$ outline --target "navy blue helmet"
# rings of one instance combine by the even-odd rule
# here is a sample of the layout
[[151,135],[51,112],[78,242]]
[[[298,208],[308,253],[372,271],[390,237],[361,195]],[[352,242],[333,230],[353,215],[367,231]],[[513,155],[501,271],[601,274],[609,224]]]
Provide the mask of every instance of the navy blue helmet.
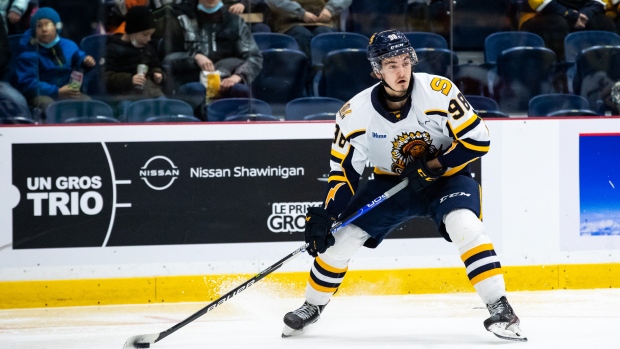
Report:
[[381,60],[406,53],[410,54],[411,64],[416,65],[418,61],[416,53],[403,33],[395,29],[391,29],[373,34],[369,42],[367,49],[367,57],[371,64],[374,71],[377,72],[381,69]]

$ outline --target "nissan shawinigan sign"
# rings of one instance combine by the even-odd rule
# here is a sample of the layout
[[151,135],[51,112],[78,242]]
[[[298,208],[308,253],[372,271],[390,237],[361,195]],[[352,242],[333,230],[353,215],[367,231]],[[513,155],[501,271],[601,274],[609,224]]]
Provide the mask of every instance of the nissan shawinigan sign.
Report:
[[[302,241],[307,207],[321,205],[325,193],[331,141],[327,139],[306,140],[196,141],[161,142],[44,143],[12,145],[12,183],[19,192],[19,201],[13,209],[13,249],[90,247],[290,241]],[[434,227],[416,223],[401,227],[393,234],[393,238],[438,236]]]
[[253,141],[155,142],[16,144],[12,145],[13,183],[20,193],[20,201],[13,210],[13,249],[180,244],[286,241],[303,241],[303,221],[298,218],[302,213],[301,209],[273,213],[275,203],[320,201],[326,183],[317,179],[327,173],[330,140],[266,140]]

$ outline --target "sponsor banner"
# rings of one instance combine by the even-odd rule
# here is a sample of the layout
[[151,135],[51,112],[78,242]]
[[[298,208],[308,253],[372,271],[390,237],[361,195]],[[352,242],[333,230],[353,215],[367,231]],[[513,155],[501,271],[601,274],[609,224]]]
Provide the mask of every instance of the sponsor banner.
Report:
[[620,134],[585,134],[579,136],[579,147],[580,151],[579,166],[580,212],[580,223],[579,236],[620,236],[620,196],[617,192],[620,188],[620,163],[613,160],[618,157],[618,149],[620,149]]
[[[237,243],[291,241],[303,241],[304,218],[307,207],[320,205],[324,197],[329,159],[330,140],[323,139],[305,140],[189,141],[161,142],[45,143],[12,145],[12,180],[20,195],[20,201],[13,210],[13,249],[57,248],[156,245]],[[439,237],[431,220],[419,219],[408,223],[395,231],[390,238]],[[363,180],[372,175],[369,166]]]

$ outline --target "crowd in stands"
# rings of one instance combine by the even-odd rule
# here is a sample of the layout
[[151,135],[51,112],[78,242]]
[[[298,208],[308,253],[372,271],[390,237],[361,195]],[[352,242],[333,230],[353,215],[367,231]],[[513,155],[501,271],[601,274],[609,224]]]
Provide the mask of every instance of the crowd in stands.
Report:
[[[618,42],[608,43],[620,50],[620,5],[617,0],[482,0],[497,12],[490,16],[481,1],[463,0],[455,3],[445,0],[70,0],[0,0],[0,107],[9,103],[28,110],[37,123],[46,123],[46,109],[53,103],[63,100],[99,100],[111,106],[117,119],[123,120],[131,103],[142,100],[178,100],[190,105],[194,119],[212,121],[208,114],[210,104],[222,99],[245,100],[269,95],[269,86],[287,86],[287,75],[303,82],[300,93],[287,95],[288,100],[272,99],[280,104],[271,106],[277,119],[285,119],[285,105],[296,98],[333,97],[324,94],[325,77],[321,77],[322,65],[314,63],[313,38],[329,33],[354,33],[368,37],[374,32],[395,27],[406,33],[417,32],[439,34],[447,45],[433,46],[429,52],[413,43],[421,57],[435,57],[444,50],[451,54],[467,51],[483,52],[485,39],[495,32],[528,32],[542,38],[541,50],[552,59],[548,86],[531,93],[524,82],[501,86],[502,71],[508,65],[503,58],[496,61],[458,63],[455,58],[449,58],[446,73],[466,94],[490,98],[498,102],[498,109],[527,115],[527,105],[512,100],[518,95],[527,102],[535,96],[550,93],[583,95],[597,115],[618,115],[618,108],[611,98],[612,87],[620,78],[607,72],[578,79],[576,57],[566,57],[565,41],[571,33],[604,31],[618,36]],[[295,44],[265,47],[255,38],[264,33],[284,35],[293,39]],[[302,58],[282,58],[274,68],[273,47],[281,47],[280,51],[301,51]],[[98,47],[94,50],[84,44],[91,37],[99,37]],[[468,4],[478,6],[478,18],[467,9]],[[470,29],[480,34],[458,39]],[[440,70],[432,64],[427,64],[430,73]],[[370,72],[369,65],[358,72],[362,75]],[[287,64],[300,64],[289,73]],[[611,57],[611,64],[620,63],[620,58]],[[348,56],[347,64],[354,65],[354,57]],[[366,51],[357,44],[351,50]],[[352,86],[357,91],[368,86]],[[256,85],[268,91],[257,91]],[[351,76],[338,76],[345,81]]]

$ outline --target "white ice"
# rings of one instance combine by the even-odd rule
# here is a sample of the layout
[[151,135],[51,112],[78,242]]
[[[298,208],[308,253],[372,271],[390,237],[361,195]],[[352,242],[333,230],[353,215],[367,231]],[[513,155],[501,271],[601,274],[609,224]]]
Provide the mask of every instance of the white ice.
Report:
[[[510,292],[508,298],[521,320],[521,328],[528,337],[528,342],[512,342],[499,339],[484,329],[482,322],[489,314],[475,293],[428,295],[348,297],[334,297],[319,321],[307,329],[303,336],[281,339],[282,317],[286,312],[297,308],[303,302],[303,298],[278,298],[271,293],[258,288],[248,290],[153,345],[152,348],[184,349],[191,348],[240,348],[267,349],[288,347],[297,349],[348,348],[500,348],[590,348],[620,348],[620,289],[542,291],[538,292]],[[175,325],[209,303],[191,303],[30,309],[0,311],[0,348],[39,349],[121,349],[127,338],[136,335],[161,332]]]

